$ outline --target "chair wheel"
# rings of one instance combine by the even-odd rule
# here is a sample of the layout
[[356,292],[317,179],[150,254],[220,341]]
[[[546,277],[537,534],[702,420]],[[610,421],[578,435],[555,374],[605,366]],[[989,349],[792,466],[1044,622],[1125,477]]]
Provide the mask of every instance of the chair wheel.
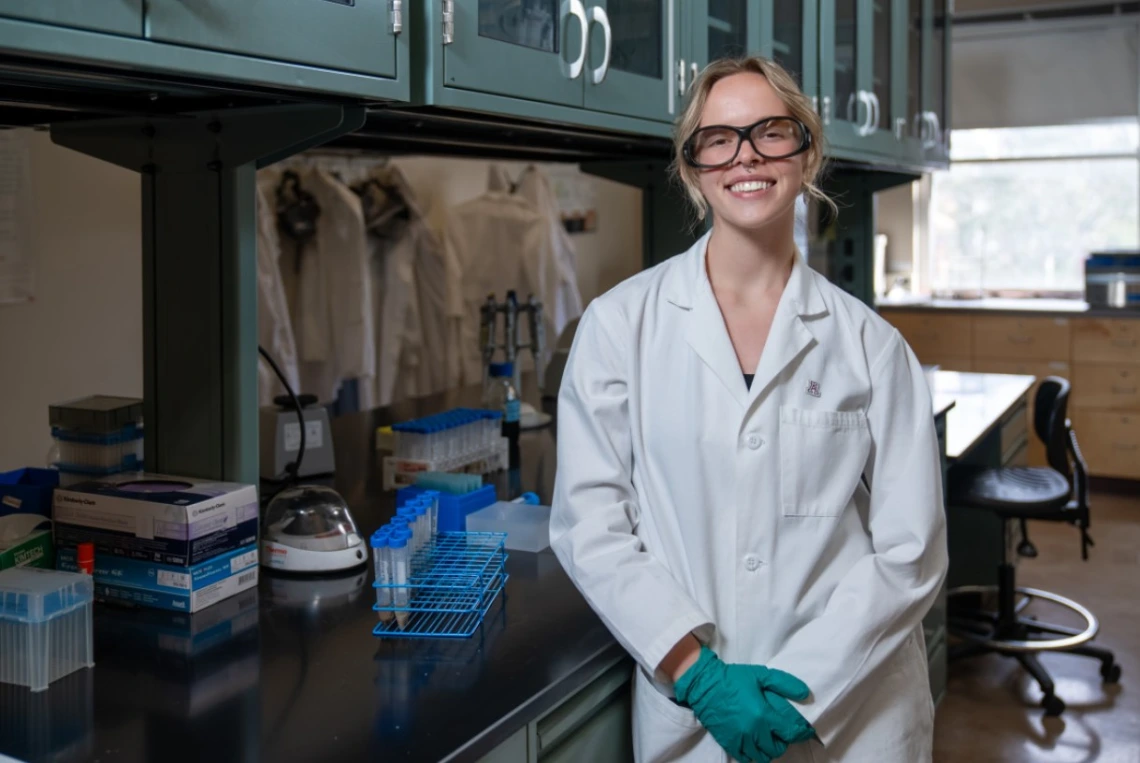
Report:
[[1103,664],[1100,671],[1103,680],[1105,683],[1114,684],[1119,683],[1121,676],[1121,669],[1119,665],[1114,663]]
[[1045,715],[1051,717],[1060,716],[1066,708],[1065,703],[1059,698],[1054,695],[1049,695],[1043,698],[1041,704],[1045,711]]

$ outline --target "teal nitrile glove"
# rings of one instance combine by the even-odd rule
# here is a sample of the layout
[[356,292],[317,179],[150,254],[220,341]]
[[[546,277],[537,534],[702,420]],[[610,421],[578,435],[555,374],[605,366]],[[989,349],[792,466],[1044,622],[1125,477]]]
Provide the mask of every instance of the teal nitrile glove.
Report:
[[785,672],[756,665],[726,664],[709,649],[702,646],[698,659],[676,682],[674,689],[678,701],[692,709],[700,722],[733,758],[743,762],[767,763],[785,753],[788,745],[808,740],[814,736],[814,730],[786,699],[802,700],[808,697],[811,691],[801,680]]

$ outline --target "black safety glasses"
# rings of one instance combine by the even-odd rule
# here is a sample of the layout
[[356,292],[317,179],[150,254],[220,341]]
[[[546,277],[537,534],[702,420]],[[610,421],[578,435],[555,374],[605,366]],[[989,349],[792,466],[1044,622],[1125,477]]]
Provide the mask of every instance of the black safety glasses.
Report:
[[733,162],[738,155],[743,141],[747,139],[755,152],[766,159],[775,160],[789,158],[805,151],[811,146],[811,135],[803,123],[793,117],[769,117],[746,127],[738,127],[723,125],[706,126],[695,131],[683,144],[682,151],[686,163],[698,169],[712,169],[725,166]]

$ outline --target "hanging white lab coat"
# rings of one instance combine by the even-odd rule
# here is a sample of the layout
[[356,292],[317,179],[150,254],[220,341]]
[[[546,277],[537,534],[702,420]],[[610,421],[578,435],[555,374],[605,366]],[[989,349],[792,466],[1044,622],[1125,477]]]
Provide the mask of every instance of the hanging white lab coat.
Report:
[[375,319],[376,377],[361,384],[361,407],[387,406],[404,399],[438,393],[448,388],[447,363],[447,338],[449,324],[459,322],[463,314],[450,309],[447,299],[448,265],[443,246],[430,228],[403,173],[394,166],[375,169],[369,176],[383,189],[384,202],[376,205],[365,222],[370,250]]
[[551,246],[540,251],[549,255],[549,261],[536,259],[540,252],[533,253],[536,258],[532,265],[535,293],[542,302],[546,328],[546,353],[542,360],[544,367],[552,353],[552,346],[569,322],[581,316],[583,307],[577,277],[577,258],[574,245],[561,219],[561,213],[548,174],[536,165],[527,166],[517,181],[513,181],[502,166],[495,164],[489,171],[488,189],[492,191],[508,192],[527,200],[546,222]]
[[[259,182],[256,191],[257,223],[258,311],[258,342],[272,357],[295,392],[299,389],[297,355],[289,310],[281,273],[281,244],[278,232],[274,206],[270,202],[263,184]],[[263,406],[271,405],[275,396],[285,394],[285,390],[272,369],[259,354],[258,363],[259,403]]]
[[[463,316],[454,350],[459,360],[458,374],[463,385],[482,381],[482,349],[479,342],[480,308],[490,293],[503,302],[507,291],[514,290],[521,305],[530,294],[541,295],[535,264],[551,261],[551,241],[547,222],[526,199],[504,192],[488,192],[449,211],[446,233],[447,245],[461,279],[452,281],[449,292],[455,299],[451,308]],[[528,331],[524,324],[520,331],[520,339],[527,341]],[[497,338],[499,343],[504,342],[501,318]],[[547,338],[553,336],[548,324]]]
[[821,739],[791,747],[780,763],[918,763],[931,760],[933,712],[921,624],[942,582],[947,568],[940,462],[929,391],[919,363],[895,329],[796,259],[749,391],[704,269],[707,235],[687,252],[628,280],[590,304],[580,323],[559,393],[558,469],[550,528],[552,547],[581,592],[637,663],[634,690],[634,738],[638,762],[729,760],[691,712],[673,702],[667,678],[654,672],[669,650],[690,631],[728,662],[760,664],[788,671],[805,681],[813,695],[797,706]]
[[300,248],[299,273],[291,263],[298,254],[296,242],[283,241],[286,254],[282,268],[298,352],[301,391],[317,395],[322,404],[336,400],[342,381],[375,376],[372,291],[369,262],[371,252],[367,243],[360,200],[353,191],[322,168],[306,168],[299,173],[302,188],[313,196],[320,208],[315,237]]

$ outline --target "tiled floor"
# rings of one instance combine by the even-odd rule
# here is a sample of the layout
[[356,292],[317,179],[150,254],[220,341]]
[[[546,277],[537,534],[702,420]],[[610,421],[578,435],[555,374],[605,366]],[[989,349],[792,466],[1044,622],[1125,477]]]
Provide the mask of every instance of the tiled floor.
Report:
[[[937,712],[934,763],[1140,763],[1140,496],[1094,494],[1091,533],[1097,545],[1091,549],[1089,562],[1081,562],[1078,533],[1072,526],[1043,523],[1030,524],[1030,536],[1040,552],[1035,560],[1022,560],[1018,568],[1018,584],[1052,591],[1083,603],[1101,620],[1101,632],[1095,642],[1114,651],[1124,673],[1119,686],[1102,685],[1097,660],[1060,654],[1045,655],[1041,661],[1056,683],[1056,693],[1068,706],[1062,717],[1045,719],[1039,705],[1041,691],[1014,660],[990,655],[950,665],[948,692]],[[1066,621],[1043,605],[1038,611],[1042,620]]]

